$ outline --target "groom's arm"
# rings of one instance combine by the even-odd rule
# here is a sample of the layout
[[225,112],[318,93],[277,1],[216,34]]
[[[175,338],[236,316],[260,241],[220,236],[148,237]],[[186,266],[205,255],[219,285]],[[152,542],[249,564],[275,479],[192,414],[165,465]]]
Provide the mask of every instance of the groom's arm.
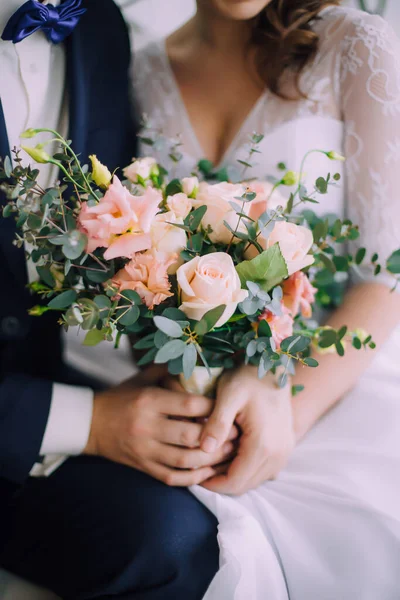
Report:
[[17,484],[23,483],[28,476],[33,465],[38,458],[48,419],[52,395],[53,384],[47,381],[33,378],[19,374],[6,376],[0,383],[0,476]]

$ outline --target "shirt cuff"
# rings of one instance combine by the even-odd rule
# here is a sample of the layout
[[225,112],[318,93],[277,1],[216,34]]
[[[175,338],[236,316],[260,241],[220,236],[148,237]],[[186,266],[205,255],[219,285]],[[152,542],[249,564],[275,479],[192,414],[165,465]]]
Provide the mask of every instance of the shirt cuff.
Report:
[[94,392],[89,388],[65,385],[56,383],[53,386],[52,398],[48,420],[40,451],[40,455],[56,454],[77,455],[81,454],[88,442],[92,420]]

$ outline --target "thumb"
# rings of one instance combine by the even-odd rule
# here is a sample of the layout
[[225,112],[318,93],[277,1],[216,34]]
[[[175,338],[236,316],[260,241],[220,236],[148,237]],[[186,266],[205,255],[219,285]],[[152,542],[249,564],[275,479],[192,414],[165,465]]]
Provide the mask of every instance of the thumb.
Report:
[[238,406],[236,402],[232,401],[228,401],[223,398],[217,399],[217,400],[213,411],[204,427],[200,441],[200,446],[203,451],[209,453],[213,453],[221,447],[228,439],[238,411]]

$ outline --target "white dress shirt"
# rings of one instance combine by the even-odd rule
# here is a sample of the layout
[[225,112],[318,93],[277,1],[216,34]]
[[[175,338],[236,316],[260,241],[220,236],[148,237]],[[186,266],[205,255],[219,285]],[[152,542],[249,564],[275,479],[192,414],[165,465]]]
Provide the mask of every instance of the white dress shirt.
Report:
[[[68,127],[65,81],[66,59],[64,46],[51,44],[40,30],[17,44],[0,39],[0,96],[4,113],[10,148],[20,145],[20,134],[28,128],[51,128],[66,134]],[[61,463],[61,457],[56,455],[79,455],[86,446],[90,431],[93,405],[93,393],[91,389],[58,384],[54,384],[50,411],[40,453],[46,455],[45,468],[36,464],[31,474],[38,475],[47,474]],[[0,35],[11,15],[24,3],[20,0],[0,0]],[[45,188],[55,184],[57,174],[52,166],[40,165],[39,183]],[[36,271],[32,265],[28,265],[30,280],[37,277]],[[59,0],[52,0],[53,5],[59,4]],[[28,145],[33,140],[26,140]],[[35,138],[35,142],[43,140]]]

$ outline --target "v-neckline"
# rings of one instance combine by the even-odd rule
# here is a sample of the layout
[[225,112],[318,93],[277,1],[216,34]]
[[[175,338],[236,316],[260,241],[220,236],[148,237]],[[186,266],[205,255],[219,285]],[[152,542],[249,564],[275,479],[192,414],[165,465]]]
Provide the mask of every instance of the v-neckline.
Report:
[[[167,38],[163,38],[159,44],[161,53],[166,69],[166,74],[169,78],[176,96],[181,113],[198,153],[198,160],[204,159],[208,160],[191,120],[186,104],[183,98],[179,84],[177,80],[168,54],[167,43]],[[226,165],[230,156],[236,148],[237,142],[240,137],[253,116],[258,110],[261,105],[266,99],[269,91],[265,89],[248,113],[244,120],[218,162],[213,168],[217,170]],[[249,130],[249,136],[253,131]]]

